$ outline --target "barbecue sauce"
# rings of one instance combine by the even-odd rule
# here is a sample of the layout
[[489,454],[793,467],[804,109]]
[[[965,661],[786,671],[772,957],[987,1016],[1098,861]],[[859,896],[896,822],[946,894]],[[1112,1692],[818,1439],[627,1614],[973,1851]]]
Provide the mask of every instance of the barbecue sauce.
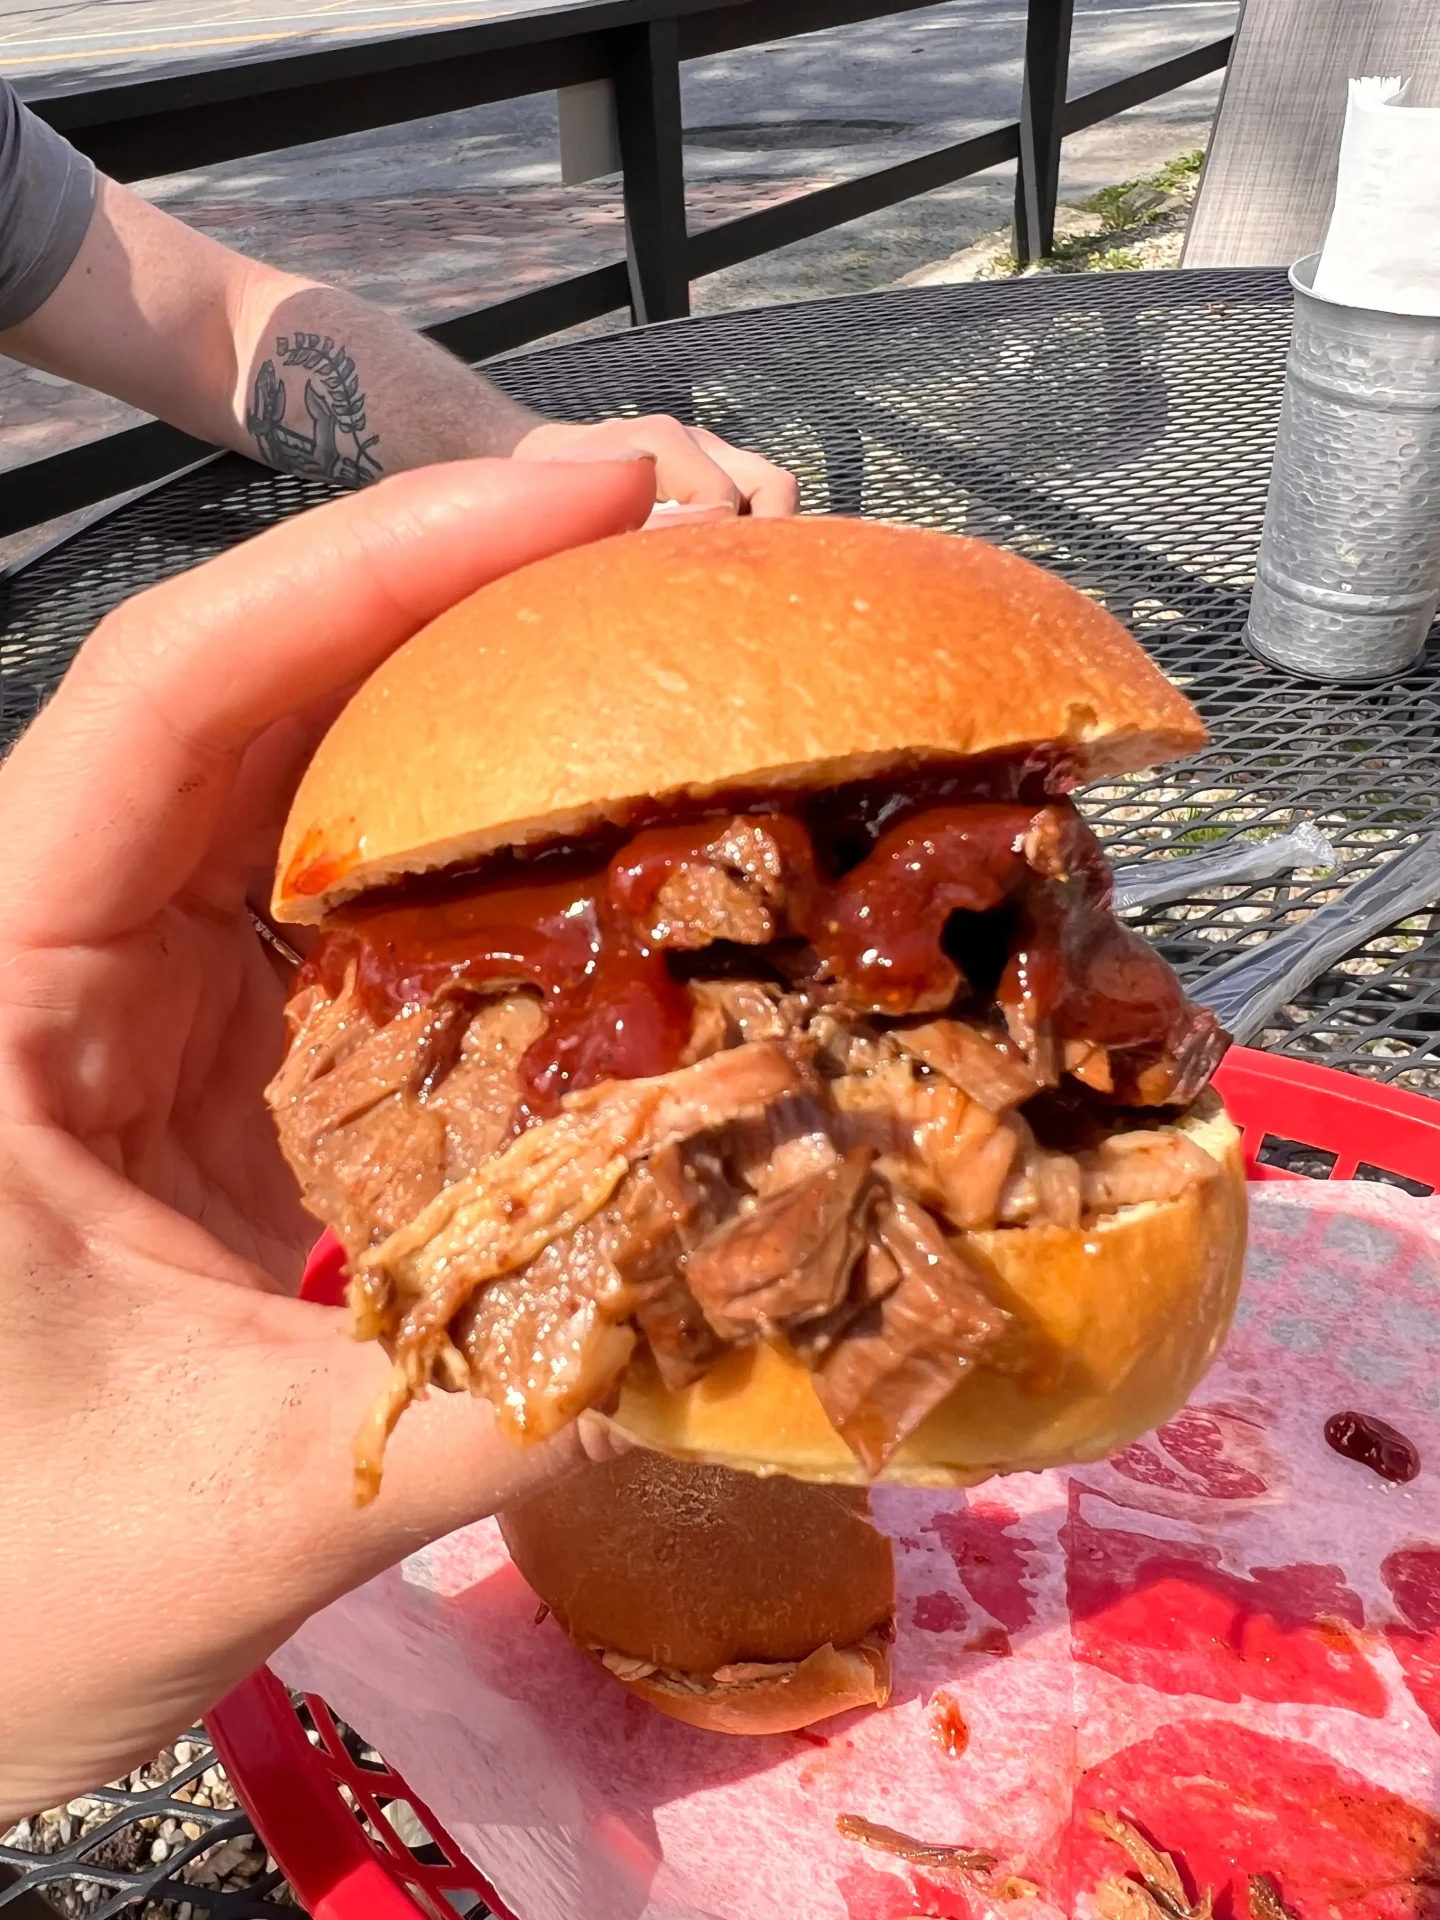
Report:
[[1377,1417],[1346,1410],[1331,1416],[1324,1425],[1325,1440],[1336,1452],[1367,1467],[1392,1484],[1402,1484],[1413,1480],[1421,1470],[1418,1450],[1408,1437]]
[[[863,836],[849,870],[823,874],[817,846],[833,853],[836,841],[810,800],[806,819],[783,813],[741,815],[744,825],[762,829],[779,853],[782,873],[759,876],[761,896],[775,898],[775,934],[813,947],[818,973],[854,1011],[890,1016],[941,1011],[973,985],[946,949],[946,930],[956,912],[983,915],[1013,904],[1019,915],[995,997],[1033,1031],[1045,1022],[1108,1047],[1161,1044],[1186,1009],[1181,989],[1167,965],[1109,913],[1110,879],[1098,845],[1069,802],[985,798],[927,808],[899,818],[876,804],[862,823],[852,809],[845,831]],[[390,900],[344,908],[331,916],[301,979],[318,977],[333,997],[353,966],[362,1006],[378,1024],[449,989],[532,985],[547,999],[548,1025],[521,1065],[528,1111],[538,1117],[554,1112],[564,1094],[607,1079],[656,1076],[677,1066],[690,1034],[691,1004],[652,928],[660,889],[686,863],[714,867],[713,848],[736,814],[638,832],[605,865],[572,849],[490,881],[418,883]]]
[[934,1696],[930,1725],[935,1742],[949,1758],[958,1759],[966,1752],[970,1738],[969,1728],[958,1702],[948,1693],[943,1691]]
[[939,1010],[950,1004],[961,984],[961,970],[944,950],[942,934],[955,911],[982,913],[1000,906],[1026,874],[1024,844],[1038,810],[1018,804],[976,803],[929,810],[882,833],[870,854],[827,892],[805,933],[813,942],[828,975],[843,984],[854,1004],[874,1013],[896,1015]]
[[689,999],[669,971],[664,953],[637,940],[632,924],[609,906],[602,872],[526,884],[483,887],[459,896],[372,908],[350,908],[333,917],[309,964],[333,996],[353,965],[361,1004],[377,1025],[455,985],[537,987],[546,998],[549,1017],[545,1031],[521,1064],[528,1110],[541,1117],[554,1111],[565,1093],[610,1078],[641,1078],[666,1072],[675,1065],[691,1030]]
[[[706,849],[722,836],[732,817],[649,829],[636,834],[611,862],[608,871],[608,893],[618,912],[639,927],[651,922],[660,888],[677,868],[704,855]],[[764,830],[780,852],[784,879],[787,921],[796,927],[804,923],[812,909],[818,885],[814,844],[801,821],[781,813],[746,817],[743,824]]]

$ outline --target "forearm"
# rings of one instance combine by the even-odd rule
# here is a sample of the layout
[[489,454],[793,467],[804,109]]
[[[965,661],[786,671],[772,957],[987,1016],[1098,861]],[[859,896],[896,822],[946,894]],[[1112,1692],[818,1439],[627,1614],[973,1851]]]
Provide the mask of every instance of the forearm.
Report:
[[318,474],[347,485],[361,485],[386,473],[450,460],[509,454],[540,417],[513,402],[445,351],[356,296],[317,284],[278,285],[267,275],[252,288],[237,334],[239,378],[233,402],[236,436],[227,442],[283,471]]
[[118,397],[212,443],[229,446],[289,471],[317,473],[354,485],[386,473],[457,458],[507,454],[539,420],[423,336],[353,295],[259,265],[192,230],[111,181],[101,180],[91,230],[62,284],[28,321],[0,337],[0,351]]
[[0,352],[113,395],[213,444],[231,447],[280,469],[354,485],[400,471],[458,459],[515,455],[522,460],[652,459],[658,497],[701,514],[789,515],[799,508],[795,480],[755,453],[729,447],[713,434],[662,415],[615,417],[592,425],[542,420],[409,327],[353,295],[251,261],[190,228],[114,182],[101,179],[91,226],[73,264],[51,296],[21,325],[0,334]]

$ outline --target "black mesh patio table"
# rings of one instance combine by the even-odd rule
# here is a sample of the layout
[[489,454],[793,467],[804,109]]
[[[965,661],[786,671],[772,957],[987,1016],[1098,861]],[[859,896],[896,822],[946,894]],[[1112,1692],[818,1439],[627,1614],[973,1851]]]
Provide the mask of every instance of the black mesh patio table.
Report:
[[[1089,788],[1081,802],[1114,859],[1197,849],[1303,817],[1318,820],[1343,857],[1343,876],[1228,888],[1165,908],[1140,923],[1185,976],[1276,930],[1439,822],[1440,650],[1403,678],[1367,690],[1310,688],[1259,663],[1241,642],[1281,390],[1291,299],[1281,273],[1192,273],[1049,277],[1010,283],[908,290],[707,318],[568,344],[510,359],[491,370],[508,392],[546,412],[577,419],[636,412],[671,411],[762,451],[800,475],[807,511],[850,513],[982,536],[1038,560],[1111,608],[1195,701],[1212,729],[1212,745],[1182,766]],[[316,502],[326,489],[227,457],[132,504],[0,584],[4,735],[17,731],[44,700],[87,631],[117,601]],[[1440,1089],[1440,930],[1428,912],[1366,943],[1279,1016],[1263,1044],[1427,1091]],[[110,1913],[154,1887],[159,1901],[196,1899],[163,1865],[111,1875]],[[258,1893],[203,1901],[216,1915],[274,1912]]]

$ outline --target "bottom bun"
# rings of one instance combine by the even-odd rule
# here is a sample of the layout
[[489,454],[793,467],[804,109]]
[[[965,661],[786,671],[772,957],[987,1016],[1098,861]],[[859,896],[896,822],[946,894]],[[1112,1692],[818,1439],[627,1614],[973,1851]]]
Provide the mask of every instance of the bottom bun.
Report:
[[[1217,1162],[1217,1172],[1173,1200],[1130,1206],[1076,1228],[1014,1228],[971,1234],[967,1243],[988,1261],[990,1295],[1013,1316],[1006,1336],[897,1450],[881,1478],[909,1485],[974,1485],[998,1474],[1088,1461],[1108,1456],[1177,1412],[1212,1362],[1230,1326],[1240,1282],[1246,1237],[1245,1175],[1240,1137],[1214,1093],[1206,1093],[1177,1124]],[[831,1483],[863,1483],[868,1476],[826,1418],[807,1371],[784,1342],[735,1350],[692,1386],[670,1393],[643,1353],[628,1369],[611,1423],[619,1434],[679,1459]]]
[[795,1666],[778,1666],[742,1680],[677,1680],[660,1674],[628,1679],[606,1666],[627,1689],[668,1715],[705,1730],[730,1734],[757,1735],[791,1732],[846,1711],[885,1705],[890,1693],[889,1645],[878,1640],[840,1649],[826,1644]]
[[638,1448],[617,1459],[594,1465],[499,1515],[501,1530],[516,1566],[565,1631],[628,1690],[675,1718],[716,1731],[756,1734],[789,1731],[852,1708],[884,1704],[889,1692],[889,1642],[893,1634],[894,1575],[891,1545],[869,1522],[865,1492],[684,1463]]

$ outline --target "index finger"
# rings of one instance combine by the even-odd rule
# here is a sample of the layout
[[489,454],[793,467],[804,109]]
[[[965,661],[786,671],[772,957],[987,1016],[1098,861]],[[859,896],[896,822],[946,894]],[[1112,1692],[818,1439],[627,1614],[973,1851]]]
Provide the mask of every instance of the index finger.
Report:
[[756,517],[789,517],[799,513],[801,490],[793,474],[757,453],[730,445],[706,429],[692,429],[693,436],[714,462],[723,468],[740,494],[750,514]]
[[107,939],[141,924],[185,886],[220,823],[243,751],[265,728],[363,676],[428,621],[486,582],[549,553],[642,525],[654,500],[653,466],[641,459],[606,463],[525,465],[495,460],[457,463],[404,474],[304,515],[128,602],[105,619],[83,646],[58,692],[0,769],[0,842],[6,870],[0,928],[16,944],[51,945]]
[[653,453],[656,463],[657,496],[688,506],[713,508],[732,515],[742,506],[742,495],[723,463],[712,456],[705,443],[713,438],[693,431],[668,416],[653,416],[625,422],[635,443]]

